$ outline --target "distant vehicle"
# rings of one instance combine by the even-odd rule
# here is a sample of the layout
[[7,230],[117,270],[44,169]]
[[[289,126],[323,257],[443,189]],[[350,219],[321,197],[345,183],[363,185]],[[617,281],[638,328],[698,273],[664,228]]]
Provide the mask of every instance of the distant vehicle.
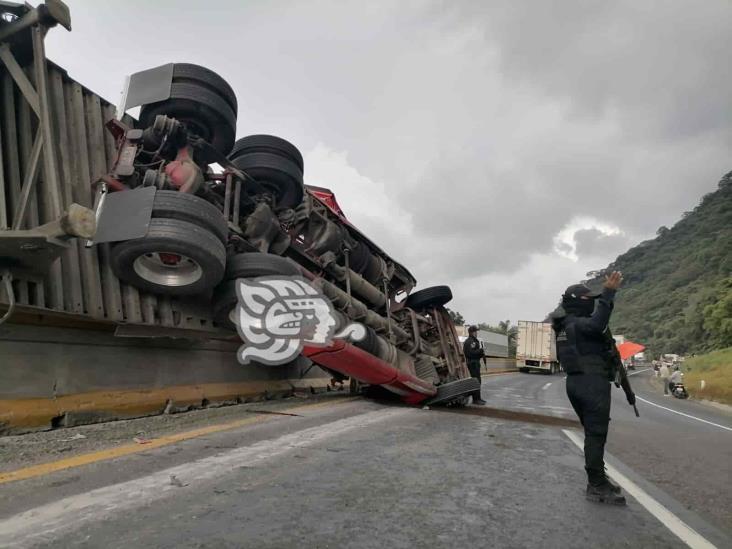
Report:
[[[504,358],[508,358],[508,336],[504,334],[483,330],[478,330],[477,338],[486,357]],[[456,326],[456,331],[461,345],[467,338],[467,326]]]
[[533,371],[539,371],[550,375],[560,371],[560,366],[557,358],[555,336],[551,324],[533,321],[518,321],[517,344],[516,360],[519,371],[526,373]]

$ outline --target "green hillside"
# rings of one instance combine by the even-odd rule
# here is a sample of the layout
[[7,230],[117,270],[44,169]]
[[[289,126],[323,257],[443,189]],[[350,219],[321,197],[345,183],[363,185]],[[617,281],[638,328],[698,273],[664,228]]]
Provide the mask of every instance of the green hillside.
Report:
[[621,334],[648,347],[654,357],[661,353],[691,354],[732,346],[732,171],[722,178],[716,191],[705,195],[698,206],[692,211],[684,214],[681,220],[670,229],[661,226],[656,238],[642,243],[620,256],[604,270],[590,274],[595,280],[605,272],[619,270],[623,272],[626,281],[618,295],[611,325],[614,333]]

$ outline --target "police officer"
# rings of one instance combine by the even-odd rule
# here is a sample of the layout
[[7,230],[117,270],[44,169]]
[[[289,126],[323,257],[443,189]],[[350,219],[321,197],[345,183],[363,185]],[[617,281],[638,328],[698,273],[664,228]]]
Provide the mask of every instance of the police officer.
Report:
[[[475,326],[468,327],[468,336],[463,345],[463,351],[469,371],[472,377],[477,379],[479,383],[481,382],[480,363],[481,358],[484,358],[484,351],[476,336],[479,329]],[[479,389],[472,393],[472,403],[476,405],[484,405],[487,403],[481,397],[481,391]]]
[[610,384],[615,375],[611,358],[612,340],[608,325],[613,306],[614,296],[622,281],[622,275],[619,271],[606,276],[602,293],[594,293],[585,285],[579,284],[568,287],[562,297],[561,306],[549,316],[556,334],[557,353],[562,368],[567,373],[566,384],[567,395],[584,428],[585,439],[584,444],[585,466],[588,478],[586,497],[594,501],[624,505],[626,500],[620,493],[620,489],[607,478],[604,465],[604,447],[607,439],[611,403]]

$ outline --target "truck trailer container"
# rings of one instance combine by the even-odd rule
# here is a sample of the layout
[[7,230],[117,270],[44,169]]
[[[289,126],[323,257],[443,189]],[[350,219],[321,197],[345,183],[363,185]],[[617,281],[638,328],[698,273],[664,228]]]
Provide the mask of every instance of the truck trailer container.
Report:
[[518,370],[525,373],[535,371],[551,375],[561,370],[557,358],[555,336],[551,324],[533,321],[518,321],[517,345],[516,360]]
[[[509,354],[508,343],[508,336],[504,334],[483,330],[478,330],[477,338],[486,356],[486,357],[503,358],[508,358]],[[468,335],[466,326],[457,326],[456,328],[461,345],[466,340]]]

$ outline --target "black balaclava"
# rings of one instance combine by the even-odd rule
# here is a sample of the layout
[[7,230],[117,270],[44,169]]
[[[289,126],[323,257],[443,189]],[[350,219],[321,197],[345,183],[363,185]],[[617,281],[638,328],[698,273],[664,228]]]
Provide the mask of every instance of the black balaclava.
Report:
[[568,287],[565,291],[562,297],[562,305],[567,314],[571,314],[577,316],[589,316],[593,313],[595,306],[595,299],[601,295],[600,292],[593,292],[586,284],[575,284]]
[[595,307],[595,299],[582,299],[579,297],[573,297],[565,295],[562,300],[562,305],[567,313],[577,316],[591,316]]

